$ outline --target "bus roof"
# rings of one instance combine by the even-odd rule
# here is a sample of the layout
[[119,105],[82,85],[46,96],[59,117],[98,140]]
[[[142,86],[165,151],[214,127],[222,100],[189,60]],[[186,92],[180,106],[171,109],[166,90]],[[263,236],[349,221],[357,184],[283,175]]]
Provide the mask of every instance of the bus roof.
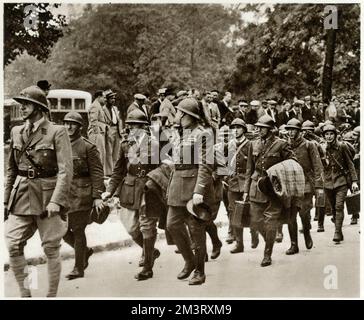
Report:
[[65,98],[65,97],[72,98],[79,98],[92,99],[92,95],[88,92],[79,90],[63,89],[53,89],[49,91],[47,98],[56,98],[60,97]]

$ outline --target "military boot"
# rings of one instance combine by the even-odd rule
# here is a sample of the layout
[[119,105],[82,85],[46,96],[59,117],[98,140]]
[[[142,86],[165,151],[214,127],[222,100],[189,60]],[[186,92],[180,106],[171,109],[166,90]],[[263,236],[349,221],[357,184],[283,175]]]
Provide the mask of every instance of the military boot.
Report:
[[272,261],[271,257],[275,240],[276,236],[276,229],[273,228],[269,228],[266,232],[266,240],[264,253],[264,257],[261,263],[261,266],[264,267],[271,265]]
[[14,257],[10,257],[9,260],[9,264],[14,274],[14,275],[19,287],[21,296],[23,298],[27,297],[31,297],[31,292],[25,281],[28,275],[25,271],[27,264],[24,256],[22,255],[20,256]]
[[321,208],[317,208],[319,209],[318,226],[317,232],[322,232],[326,231],[324,229],[325,210],[325,208],[319,207]]
[[[211,259],[217,259],[219,256],[221,251],[222,243],[219,238],[218,235],[218,233],[216,225],[212,222],[213,223],[209,223],[206,227],[206,230],[210,237],[212,242],[213,247],[211,255]],[[207,259],[208,261],[208,257],[207,255]]]
[[77,267],[73,267],[75,268],[65,277],[69,280],[71,280],[84,277],[84,272],[79,270]]
[[279,224],[277,231],[276,238],[275,236],[275,240],[277,243],[281,243],[283,240],[283,233],[282,229],[283,225],[281,224]]
[[288,227],[291,243],[291,247],[286,251],[286,255],[291,255],[295,254],[299,252],[298,242],[298,238],[297,225],[296,219],[293,220],[295,221],[290,221],[289,225],[288,223]]
[[205,254],[204,250],[200,249],[196,249],[195,254],[195,270],[193,276],[189,281],[189,285],[200,285],[204,283],[206,278],[204,268],[205,270]]
[[338,244],[339,243],[344,240],[344,235],[343,237],[342,229],[343,219],[340,219],[336,218],[335,223],[335,231],[333,241]]
[[235,247],[231,250],[230,251],[232,254],[244,252],[243,234],[243,228],[233,228],[236,230],[234,230],[236,242]]
[[303,233],[305,241],[305,244],[307,249],[311,249],[313,246],[313,241],[310,232],[311,225],[310,223],[310,219],[309,215],[306,216],[306,215],[301,218],[303,226]]
[[259,243],[259,235],[257,231],[251,228],[250,230],[251,234],[251,248],[254,249],[258,247]]
[[140,280],[138,281],[145,280],[146,280],[153,277],[153,268],[155,257],[154,253],[155,251],[154,247],[156,239],[156,237],[151,237],[153,238],[145,239],[143,241],[144,261],[144,265],[142,271],[137,274],[136,273],[135,279]]

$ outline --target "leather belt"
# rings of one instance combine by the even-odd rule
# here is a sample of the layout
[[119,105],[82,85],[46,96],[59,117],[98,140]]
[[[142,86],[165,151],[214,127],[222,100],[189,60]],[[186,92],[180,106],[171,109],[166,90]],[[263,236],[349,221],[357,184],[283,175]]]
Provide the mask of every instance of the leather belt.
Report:
[[185,170],[194,169],[198,169],[198,165],[196,164],[175,164],[175,170]]
[[154,169],[155,168],[153,168],[149,166],[134,166],[130,165],[130,166],[128,169],[128,174],[139,177],[145,177],[148,173]]
[[34,169],[29,169],[27,170],[18,170],[18,175],[21,176],[26,177],[30,179],[41,178],[46,178],[53,177],[57,175],[57,172],[55,171],[44,171],[40,172]]

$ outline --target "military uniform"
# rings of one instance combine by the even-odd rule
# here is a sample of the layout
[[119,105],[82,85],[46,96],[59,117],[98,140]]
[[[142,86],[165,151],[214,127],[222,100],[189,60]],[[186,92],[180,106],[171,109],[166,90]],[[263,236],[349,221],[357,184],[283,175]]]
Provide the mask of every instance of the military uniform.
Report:
[[[335,140],[332,144],[328,144],[325,151],[324,172],[324,181],[325,194],[331,205],[335,222],[335,233],[333,241],[338,243],[344,239],[342,232],[342,226],[344,218],[344,204],[347,193],[349,187],[351,187],[350,182],[357,182],[358,180],[353,162],[346,144]],[[323,127],[323,132],[331,131],[336,132],[336,128],[332,125],[327,125]]]
[[[252,226],[262,234],[265,239],[266,243],[262,266],[269,265],[270,260],[276,235],[277,226],[282,210],[282,203],[273,195],[269,197],[258,188],[258,180],[267,176],[266,170],[272,166],[282,161],[293,158],[294,156],[287,142],[276,137],[271,133],[264,142],[261,138],[253,141],[248,152],[246,179],[243,192],[249,195],[250,204],[251,222]],[[273,128],[274,123],[271,117],[267,116],[262,116],[256,125]]]
[[[54,125],[44,118],[42,118],[35,123],[32,131],[27,134],[28,124],[14,127],[11,132],[10,152],[8,162],[6,183],[4,197],[5,204],[10,214],[5,227],[6,242],[10,257],[10,264],[20,288],[22,296],[30,296],[30,291],[24,287],[24,281],[27,275],[23,272],[26,265],[23,251],[27,241],[32,237],[38,228],[44,252],[48,260],[48,274],[49,284],[48,297],[56,296],[61,268],[59,252],[61,240],[67,229],[67,221],[65,213],[69,205],[69,193],[71,184],[73,167],[71,157],[71,146],[66,130],[63,126]],[[39,88],[30,87],[23,90],[20,97],[14,98],[21,102],[45,101],[35,103],[48,110],[45,95]],[[57,204],[62,208],[60,214],[48,218],[46,210],[50,202]]]
[[[105,188],[103,179],[104,175],[99,153],[95,145],[83,137],[79,136],[75,140],[71,141],[73,166],[73,177],[69,201],[70,207],[68,214],[69,223],[67,232],[64,239],[69,245],[75,249],[75,273],[83,274],[86,254],[91,254],[90,249],[87,250],[87,242],[85,233],[85,229],[89,221],[90,214],[93,204],[94,199],[101,199],[101,195]],[[64,121],[72,121],[77,122],[72,117],[72,112],[65,116]],[[81,123],[82,125],[82,116]]]
[[[288,226],[291,240],[291,248],[285,253],[290,254],[298,253],[297,228],[297,222],[296,218],[298,209],[301,219],[306,246],[310,250],[313,244],[310,234],[311,225],[310,220],[311,220],[310,211],[313,206],[312,199],[315,193],[315,189],[323,189],[323,168],[319,152],[315,143],[307,140],[301,136],[298,136],[293,142],[290,138],[290,146],[303,170],[305,177],[305,183],[304,198],[303,198],[299,208],[296,206],[292,206],[291,209]],[[292,119],[286,124],[286,130],[293,129],[301,130],[301,122],[296,119]]]

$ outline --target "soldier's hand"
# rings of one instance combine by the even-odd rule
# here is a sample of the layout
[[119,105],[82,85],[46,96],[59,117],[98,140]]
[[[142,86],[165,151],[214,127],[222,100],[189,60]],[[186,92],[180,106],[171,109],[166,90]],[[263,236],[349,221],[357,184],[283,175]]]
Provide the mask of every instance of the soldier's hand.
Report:
[[354,193],[360,190],[359,189],[359,188],[357,183],[355,182],[353,182],[352,185],[352,189]]
[[106,200],[110,198],[111,197],[111,193],[106,191],[107,192],[103,192],[101,196],[102,200]]
[[104,208],[104,204],[102,199],[94,199],[93,203],[93,207],[95,207],[97,212],[98,212]]
[[48,216],[48,218],[50,218],[54,216],[59,214],[61,210],[61,208],[58,204],[50,202],[47,206],[46,208]]
[[194,205],[198,205],[202,203],[203,203],[203,195],[196,193],[194,193],[193,196],[193,203]]

